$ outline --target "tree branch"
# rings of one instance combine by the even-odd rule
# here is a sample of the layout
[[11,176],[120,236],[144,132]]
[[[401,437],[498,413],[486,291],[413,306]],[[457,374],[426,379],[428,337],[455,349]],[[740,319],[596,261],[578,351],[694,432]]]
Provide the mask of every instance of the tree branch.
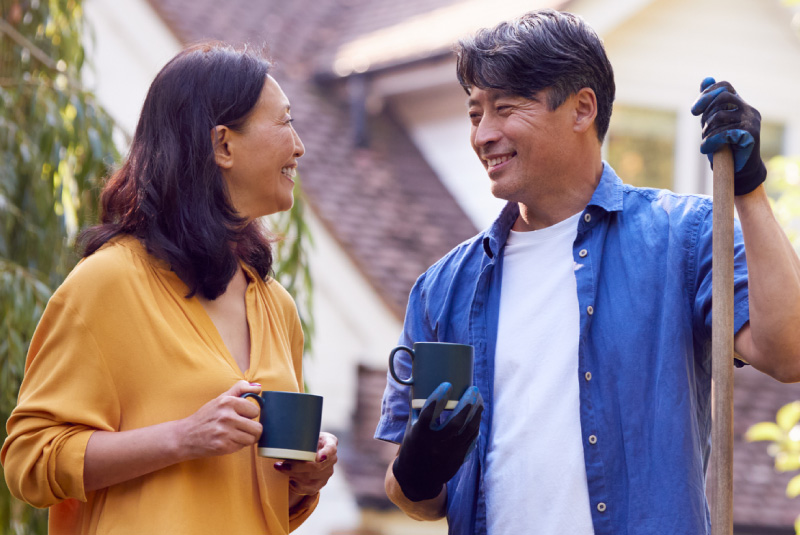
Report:
[[58,67],[58,63],[47,54],[19,32],[10,24],[5,19],[0,19],[0,33],[4,33],[24,48],[30,51],[31,54],[48,68],[66,76],[70,86],[79,90],[81,89],[81,85],[64,71]]

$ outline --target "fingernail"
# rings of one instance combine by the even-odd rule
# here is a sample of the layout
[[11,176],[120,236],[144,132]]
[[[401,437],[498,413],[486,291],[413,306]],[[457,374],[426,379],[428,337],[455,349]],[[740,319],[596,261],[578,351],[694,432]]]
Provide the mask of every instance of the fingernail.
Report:
[[320,462],[325,462],[323,461],[327,460],[327,455],[325,455],[323,454],[320,459]]
[[253,382],[248,383],[252,386],[261,386],[261,384],[259,383]]

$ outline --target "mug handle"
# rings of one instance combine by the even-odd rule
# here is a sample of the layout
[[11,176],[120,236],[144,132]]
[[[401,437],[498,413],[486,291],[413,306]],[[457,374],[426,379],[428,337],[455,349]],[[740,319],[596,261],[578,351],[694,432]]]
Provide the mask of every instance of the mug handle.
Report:
[[258,402],[261,411],[262,410],[263,412],[264,406],[264,401],[262,397],[260,395],[252,393],[253,392],[247,392],[249,393],[242,394],[240,397],[244,399],[251,398],[252,398]]
[[389,359],[389,370],[391,375],[398,383],[409,386],[409,385],[413,385],[414,381],[413,379],[413,375],[406,380],[401,379],[396,373],[394,367],[394,357],[397,351],[403,350],[410,354],[412,358],[412,363],[415,356],[414,351],[410,348],[403,345],[396,347],[391,351]]

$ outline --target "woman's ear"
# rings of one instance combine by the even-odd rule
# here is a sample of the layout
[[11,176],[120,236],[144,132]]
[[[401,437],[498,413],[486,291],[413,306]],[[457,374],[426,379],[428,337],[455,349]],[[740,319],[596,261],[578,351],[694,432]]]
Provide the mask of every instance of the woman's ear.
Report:
[[222,169],[230,169],[233,164],[233,156],[230,145],[231,137],[231,130],[227,127],[223,125],[216,125],[211,131],[212,142],[216,164]]
[[591,88],[584,87],[575,94],[575,109],[576,113],[574,127],[575,131],[580,132],[586,132],[594,123],[597,113],[597,101],[595,93]]

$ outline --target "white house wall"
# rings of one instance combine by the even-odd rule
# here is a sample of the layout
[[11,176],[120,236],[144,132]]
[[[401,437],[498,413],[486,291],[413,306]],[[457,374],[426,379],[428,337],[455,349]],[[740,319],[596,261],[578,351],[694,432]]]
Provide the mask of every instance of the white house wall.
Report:
[[387,306],[362,276],[360,272],[316,217],[309,214],[308,220],[315,243],[309,262],[314,283],[314,315],[316,327],[312,353],[305,361],[305,377],[310,391],[324,396],[323,425],[332,430],[348,429],[355,406],[356,396],[357,365],[362,364],[378,368],[387,368],[389,351],[396,345],[403,324],[391,314]]
[[[357,365],[362,364],[386,369],[389,351],[396,345],[402,326],[393,316],[318,219],[309,212],[307,220],[316,245],[312,250],[309,263],[314,283],[314,300],[313,311],[316,327],[312,354],[306,356],[304,363],[304,375],[310,392],[324,397],[322,430],[336,433],[350,429],[356,401],[357,383]],[[321,492],[320,504],[314,514],[293,533],[297,535],[322,535],[328,533],[356,533],[363,522],[362,516],[344,476],[338,471]]]
[[145,96],[152,80],[165,63],[182,49],[180,43],[146,1],[140,0],[85,0],[83,4],[84,12],[96,39],[86,39],[87,56],[94,67],[85,77],[86,85],[93,90],[104,106],[129,137],[133,134]]
[[661,0],[654,2],[603,38],[616,75],[618,100],[626,103],[648,105],[686,110],[696,98],[701,80],[706,76],[730,80],[745,97],[757,105],[764,118],[779,121],[799,119],[797,84],[800,80],[800,39],[790,28],[791,14],[775,0]]
[[697,153],[700,136],[699,120],[688,112],[698,95],[700,82],[707,76],[730,81],[747,101],[759,109],[764,120],[782,123],[786,126],[784,149],[787,154],[800,154],[800,111],[797,89],[800,79],[800,40],[790,28],[791,14],[776,0],[659,0],[650,4],[603,38],[615,73],[617,89],[617,103],[675,111],[678,117],[678,137],[676,145],[675,189],[682,191],[708,190],[704,180],[707,165]]

